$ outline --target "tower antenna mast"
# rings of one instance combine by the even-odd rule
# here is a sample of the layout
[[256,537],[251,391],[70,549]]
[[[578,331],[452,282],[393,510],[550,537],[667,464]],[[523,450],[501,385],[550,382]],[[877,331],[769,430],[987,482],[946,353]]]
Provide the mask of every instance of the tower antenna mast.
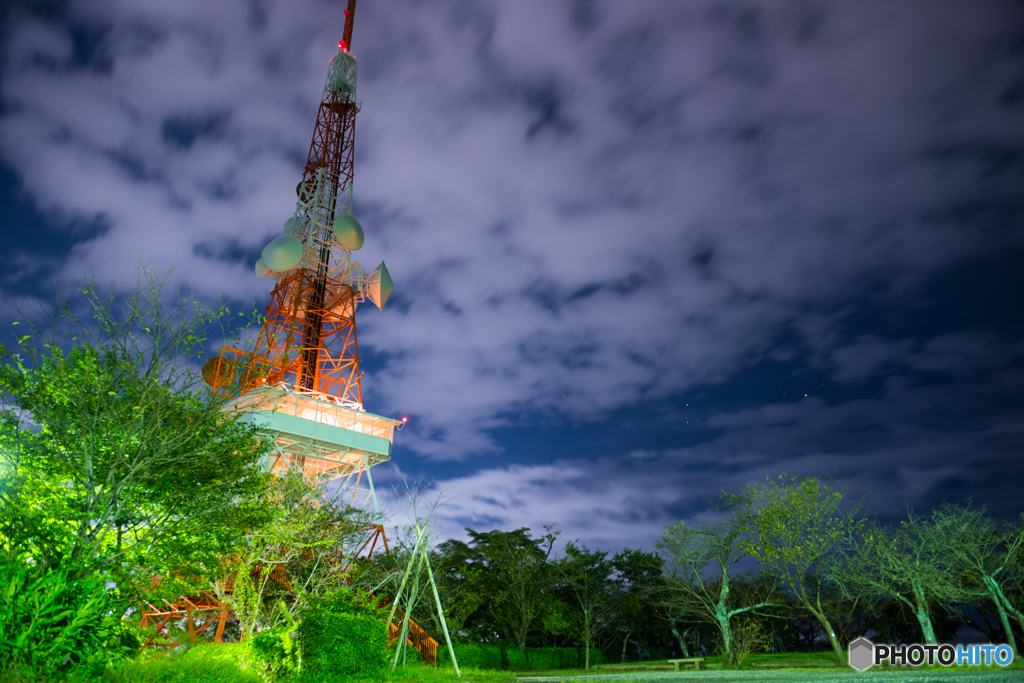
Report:
[[348,52],[351,48],[352,33],[356,0],[348,0],[348,6],[345,12],[345,22],[342,39],[344,44],[342,48]]

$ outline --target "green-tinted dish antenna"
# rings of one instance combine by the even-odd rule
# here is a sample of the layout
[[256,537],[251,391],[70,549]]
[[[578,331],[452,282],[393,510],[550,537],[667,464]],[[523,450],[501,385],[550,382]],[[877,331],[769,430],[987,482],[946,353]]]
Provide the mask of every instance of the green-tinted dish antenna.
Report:
[[292,235],[294,231],[295,219],[293,216],[284,223],[283,232],[284,235]]
[[343,246],[353,251],[361,248],[364,243],[364,233],[362,228],[356,219],[349,214],[341,213],[335,217],[333,225],[334,234],[339,243]]
[[382,262],[369,277],[367,281],[365,295],[380,309],[382,309],[394,288],[394,284],[384,262]]
[[294,267],[301,259],[303,252],[303,246],[301,241],[292,235],[283,235],[270,242],[264,249],[262,253],[262,259],[268,269],[275,271],[283,271]]
[[257,278],[262,278],[269,271],[262,257],[257,260],[255,267],[255,273]]

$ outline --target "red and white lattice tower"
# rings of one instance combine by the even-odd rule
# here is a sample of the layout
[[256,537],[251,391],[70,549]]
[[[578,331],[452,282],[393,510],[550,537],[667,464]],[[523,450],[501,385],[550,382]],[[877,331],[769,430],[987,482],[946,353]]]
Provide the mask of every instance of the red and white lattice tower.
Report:
[[274,443],[262,466],[268,472],[299,471],[313,484],[341,478],[341,488],[351,490],[353,501],[377,503],[370,472],[371,466],[389,460],[395,430],[403,422],[365,412],[363,405],[355,316],[356,306],[368,299],[382,309],[394,286],[383,262],[368,276],[351,255],[363,245],[363,230],[352,214],[354,127],[360,103],[356,96],[357,60],[349,51],[356,0],[349,0],[343,37],[330,64],[305,168],[296,190],[298,199],[294,215],[284,223],[284,234],[268,244],[256,266],[256,275],[276,281],[254,351],[250,353],[227,347],[203,366],[204,377],[218,392],[231,398],[230,410],[240,413],[240,421],[255,424]]

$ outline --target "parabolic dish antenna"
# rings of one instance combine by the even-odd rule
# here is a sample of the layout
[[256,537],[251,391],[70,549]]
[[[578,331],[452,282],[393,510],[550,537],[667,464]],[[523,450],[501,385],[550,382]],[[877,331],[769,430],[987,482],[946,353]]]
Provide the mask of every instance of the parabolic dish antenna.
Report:
[[382,309],[394,288],[394,283],[383,261],[367,279],[366,288],[366,296],[381,309]]
[[284,223],[283,232],[284,235],[290,235],[294,233],[295,218],[291,217]]
[[344,213],[340,213],[334,218],[333,228],[334,234],[339,243],[343,246],[353,251],[361,248],[364,243],[364,233],[362,228],[356,219],[349,214]]
[[255,273],[257,278],[263,277],[268,271],[266,264],[262,257],[257,260],[255,267]]
[[303,251],[302,241],[291,235],[282,235],[269,243],[262,252],[262,259],[268,269],[275,271],[283,271],[292,268],[300,261]]

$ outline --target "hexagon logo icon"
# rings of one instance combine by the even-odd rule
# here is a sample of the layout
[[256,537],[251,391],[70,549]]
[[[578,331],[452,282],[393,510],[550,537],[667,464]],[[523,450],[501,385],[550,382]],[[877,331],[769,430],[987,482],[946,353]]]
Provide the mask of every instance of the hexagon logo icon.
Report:
[[874,646],[872,642],[863,637],[860,637],[850,642],[848,648],[849,662],[850,666],[857,670],[862,672],[873,666],[873,656]]

